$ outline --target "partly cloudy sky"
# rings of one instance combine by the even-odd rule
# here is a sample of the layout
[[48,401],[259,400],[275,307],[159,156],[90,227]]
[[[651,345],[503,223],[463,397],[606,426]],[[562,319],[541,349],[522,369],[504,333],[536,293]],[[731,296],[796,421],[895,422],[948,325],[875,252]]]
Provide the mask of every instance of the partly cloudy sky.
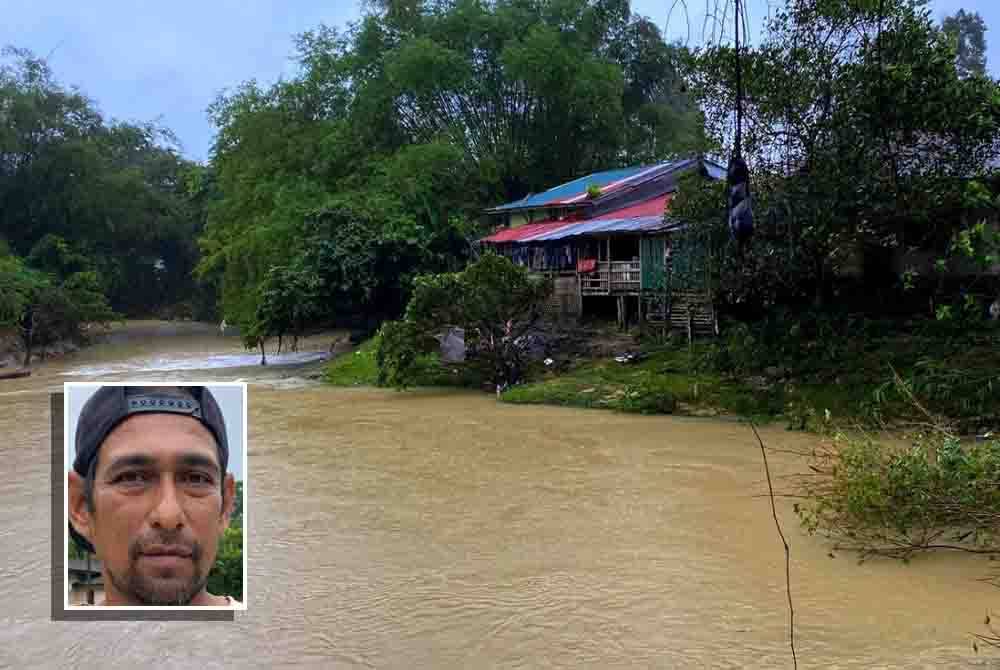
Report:
[[[214,131],[204,111],[220,92],[252,78],[265,85],[295,73],[293,36],[322,24],[342,27],[361,16],[361,3],[332,0],[177,0],[168,3],[128,0],[46,0],[1,0],[0,44],[26,48],[48,59],[58,79],[67,86],[76,86],[93,99],[107,117],[132,121],[156,121],[176,131],[186,157],[203,161],[208,157]],[[695,44],[702,42],[706,0],[687,0],[687,18],[680,0],[633,0],[633,11],[651,18],[672,38]],[[938,19],[961,8],[980,12],[987,24],[988,66],[994,76],[1000,76],[1000,3],[995,0],[931,0],[932,15]],[[748,0],[751,31],[758,29],[768,12],[769,0]]]

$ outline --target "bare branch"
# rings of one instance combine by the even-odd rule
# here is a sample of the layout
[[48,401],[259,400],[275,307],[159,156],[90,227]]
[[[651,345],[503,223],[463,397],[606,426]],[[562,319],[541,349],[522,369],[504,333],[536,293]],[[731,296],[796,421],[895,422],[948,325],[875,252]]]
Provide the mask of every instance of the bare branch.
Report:
[[790,550],[777,516],[774,498],[774,494],[765,446],[753,422],[749,421],[750,426],[760,445],[769,490],[772,513],[779,536],[782,542],[785,554],[786,580],[786,588],[789,607],[789,638],[793,661],[793,668],[797,669],[797,659],[794,640],[794,610],[791,593],[790,582]]

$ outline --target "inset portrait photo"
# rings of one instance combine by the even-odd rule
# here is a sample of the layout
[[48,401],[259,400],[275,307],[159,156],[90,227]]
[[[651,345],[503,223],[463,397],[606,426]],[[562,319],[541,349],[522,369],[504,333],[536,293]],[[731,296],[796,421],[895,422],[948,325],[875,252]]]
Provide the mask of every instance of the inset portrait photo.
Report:
[[65,608],[246,610],[245,562],[246,384],[237,382],[200,384],[143,382],[118,384],[72,383],[64,384],[65,407]]

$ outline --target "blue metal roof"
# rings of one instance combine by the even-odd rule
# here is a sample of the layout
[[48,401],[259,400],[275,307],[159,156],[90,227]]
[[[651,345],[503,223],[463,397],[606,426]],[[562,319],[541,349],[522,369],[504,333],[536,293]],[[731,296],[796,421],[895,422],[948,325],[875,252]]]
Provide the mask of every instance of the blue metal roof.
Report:
[[521,200],[508,203],[496,207],[491,211],[499,211],[556,205],[586,193],[587,188],[592,184],[603,188],[609,184],[631,177],[646,169],[644,166],[639,166],[598,172],[582,177],[547,190],[539,194],[532,194]]
[[[573,180],[539,193],[492,208],[490,212],[500,212],[511,209],[529,209],[533,207],[551,207],[563,204],[571,204],[571,201],[582,201],[587,192],[587,187],[593,185],[603,188],[612,184],[615,188],[622,185],[617,182],[625,182],[632,178],[670,166],[671,161],[654,165],[643,165],[600,172],[596,172]],[[686,161],[673,161],[678,165]]]
[[[639,166],[603,171],[584,176],[537,194],[530,195],[521,200],[508,203],[486,210],[492,214],[511,210],[578,205],[586,202],[586,194],[588,186],[595,185],[605,189],[605,195],[631,183],[636,183],[649,176],[666,171],[685,169],[699,159],[693,158],[686,158],[647,166]],[[726,178],[726,169],[709,158],[702,161],[710,177],[716,179]]]

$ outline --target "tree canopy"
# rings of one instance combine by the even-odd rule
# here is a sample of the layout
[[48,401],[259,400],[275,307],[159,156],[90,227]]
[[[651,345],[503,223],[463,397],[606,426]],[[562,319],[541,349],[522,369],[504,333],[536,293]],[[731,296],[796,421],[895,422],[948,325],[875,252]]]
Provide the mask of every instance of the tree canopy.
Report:
[[593,170],[651,161],[691,150],[702,142],[700,114],[681,88],[681,50],[666,44],[653,22],[631,14],[627,0],[456,0],[451,1],[387,0],[369,3],[364,19],[342,31],[323,26],[298,36],[299,75],[266,88],[252,81],[219,98],[210,111],[219,131],[211,158],[219,196],[210,206],[200,276],[220,278],[225,316],[246,326],[267,322],[266,335],[297,329],[276,284],[303,286],[311,317],[318,322],[361,312],[390,317],[401,313],[417,273],[453,272],[464,266],[482,207],[526,195]]
[[521,381],[528,336],[540,320],[543,304],[553,291],[551,282],[541,277],[530,275],[526,268],[515,265],[505,257],[487,252],[460,272],[420,276],[403,319],[383,324],[376,354],[379,371],[379,384],[404,388],[414,375],[419,355],[435,348],[437,336],[444,326],[460,327],[464,332],[464,342],[474,360],[485,367],[483,378],[495,384],[497,391]]
[[986,44],[985,35],[987,28],[981,16],[976,12],[967,12],[963,9],[959,9],[956,13],[945,18],[942,23],[942,28],[945,33],[954,43],[956,51],[956,65],[960,76],[979,75],[986,75]]
[[[832,277],[849,263],[854,252],[863,251],[872,262],[867,269],[889,268],[888,257],[915,249],[944,252],[954,237],[997,208],[990,167],[1000,153],[1000,84],[982,73],[966,72],[949,32],[934,24],[920,2],[901,1],[834,3],[823,0],[798,0],[775,14],[760,45],[742,52],[745,85],[743,151],[751,165],[759,232],[744,264],[736,268],[743,287],[761,280],[761,263],[772,265],[776,274],[770,297],[785,300],[829,298]],[[708,133],[720,145],[732,147],[735,92],[733,48],[718,45],[696,53],[690,71],[695,92],[706,113]],[[724,221],[721,202],[717,208],[693,217]],[[877,284],[877,272],[866,272],[866,281]],[[768,293],[757,293],[758,306]],[[684,210],[683,197],[675,209]]]
[[[49,332],[43,337],[65,337],[78,328],[70,323],[108,318],[112,309],[128,314],[149,315],[160,308],[190,299],[196,288],[191,274],[197,257],[196,237],[203,222],[197,201],[190,196],[188,179],[196,167],[179,157],[172,134],[159,126],[106,120],[87,96],[56,81],[48,65],[28,51],[7,47],[0,56],[0,239],[6,260],[0,273],[0,281],[8,287],[0,301],[5,325],[19,324],[23,328],[33,323]],[[58,312],[61,327],[52,322]]]

